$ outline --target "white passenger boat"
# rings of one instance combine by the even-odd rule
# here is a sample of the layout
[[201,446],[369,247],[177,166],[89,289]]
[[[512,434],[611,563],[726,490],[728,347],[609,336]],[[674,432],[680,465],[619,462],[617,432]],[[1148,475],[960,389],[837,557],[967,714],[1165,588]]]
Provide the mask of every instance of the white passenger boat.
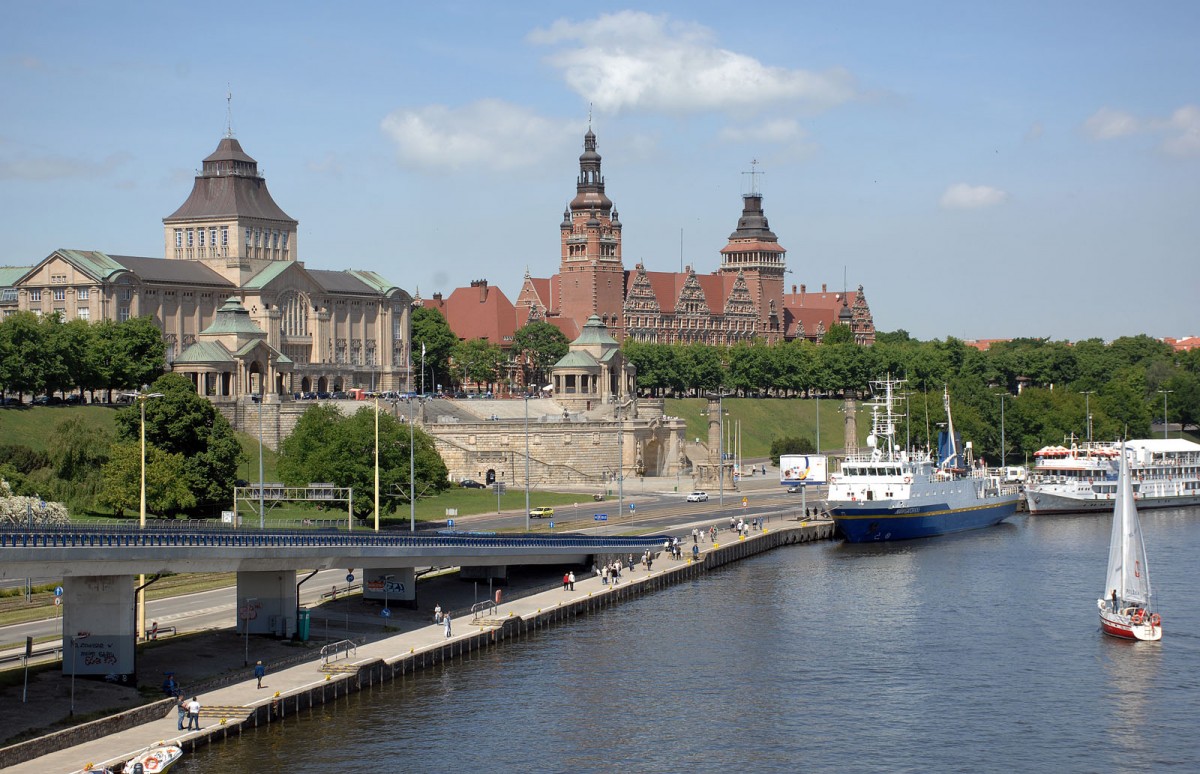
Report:
[[[1035,462],[1026,487],[1026,499],[1031,514],[1043,514],[1093,512],[1112,512],[1116,500],[1117,490],[1119,443],[1073,443],[1068,446],[1046,446],[1034,454]],[[1133,496],[1139,509],[1200,505],[1200,445],[1183,439],[1145,439],[1128,441],[1125,445],[1129,452]]]

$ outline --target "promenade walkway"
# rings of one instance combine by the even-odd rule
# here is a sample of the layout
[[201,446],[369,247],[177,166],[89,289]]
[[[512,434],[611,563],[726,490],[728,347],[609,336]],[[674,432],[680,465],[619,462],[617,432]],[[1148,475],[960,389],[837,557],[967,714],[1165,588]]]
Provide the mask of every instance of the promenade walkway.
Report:
[[87,765],[118,767],[139,751],[163,741],[180,743],[185,750],[238,733],[243,722],[248,729],[269,718],[288,714],[317,702],[345,695],[362,685],[364,670],[372,682],[387,671],[410,671],[495,642],[503,629],[516,625],[530,628],[550,622],[555,611],[574,616],[573,610],[611,604],[615,599],[665,585],[703,570],[706,560],[722,564],[769,548],[781,542],[806,542],[833,534],[829,522],[767,521],[767,528],[740,539],[726,528],[720,532],[715,544],[702,539],[698,545],[700,561],[693,565],[691,536],[682,546],[684,559],[676,560],[661,552],[648,572],[639,565],[624,570],[619,585],[605,585],[597,575],[577,580],[574,591],[558,587],[501,604],[475,621],[470,615],[454,617],[449,638],[443,626],[430,623],[361,645],[332,661],[310,661],[269,671],[260,690],[248,669],[244,680],[198,695],[203,708],[200,731],[178,731],[175,709],[163,707],[162,716],[123,731],[19,763],[6,770],[17,772],[79,772]]

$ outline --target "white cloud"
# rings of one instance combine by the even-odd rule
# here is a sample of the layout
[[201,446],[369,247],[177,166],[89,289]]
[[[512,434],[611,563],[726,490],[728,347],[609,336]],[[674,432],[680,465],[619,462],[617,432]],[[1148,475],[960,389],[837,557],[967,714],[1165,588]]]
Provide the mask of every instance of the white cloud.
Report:
[[941,207],[945,209],[979,209],[996,206],[1005,203],[1009,196],[1007,192],[996,188],[984,185],[975,186],[964,183],[958,183],[948,187],[941,197],[940,202]]
[[1099,110],[1085,121],[1084,126],[1089,135],[1098,140],[1107,140],[1135,134],[1141,129],[1140,122],[1131,114],[1105,107]]
[[131,157],[124,153],[117,153],[109,156],[98,162],[92,160],[57,156],[28,157],[11,160],[0,160],[0,179],[11,179],[33,181],[40,181],[101,178],[107,176],[129,161]]
[[1169,118],[1151,117],[1140,118],[1128,113],[1103,107],[1085,122],[1084,128],[1094,139],[1107,140],[1139,134],[1152,135],[1160,138],[1159,149],[1172,156],[1200,156],[1200,105],[1185,105],[1175,110]]
[[734,142],[775,143],[792,143],[804,140],[807,135],[803,128],[794,119],[776,119],[759,123],[727,127],[722,130],[719,135],[721,139]]
[[717,47],[711,31],[700,25],[672,21],[666,16],[634,11],[623,11],[576,24],[562,19],[529,35],[530,42],[559,48],[547,58],[552,65],[561,69],[567,85],[602,111],[643,110],[682,113],[799,104],[821,107],[842,103],[856,97],[855,79],[842,69],[818,72],[769,66],[752,57]]
[[1200,155],[1200,106],[1188,105],[1178,109],[1173,113],[1164,130],[1171,134],[1162,143],[1163,150],[1171,155],[1180,156],[1191,156]]
[[505,171],[534,165],[557,152],[579,128],[576,124],[546,119],[525,108],[498,100],[486,99],[457,108],[438,105],[394,111],[382,120],[381,129],[395,143],[398,160],[404,167],[455,169],[464,167]]

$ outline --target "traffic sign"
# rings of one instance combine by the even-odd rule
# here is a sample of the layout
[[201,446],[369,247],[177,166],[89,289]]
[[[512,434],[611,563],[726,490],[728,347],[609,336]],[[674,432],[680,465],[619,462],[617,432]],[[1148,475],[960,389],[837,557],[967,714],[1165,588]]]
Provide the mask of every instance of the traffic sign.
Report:
[[607,521],[609,515],[605,514],[594,514],[594,521]]
[[387,618],[391,617],[391,613],[389,608],[383,608],[380,613],[382,617]]
[[239,617],[243,620],[254,620],[257,616],[257,611],[252,605],[246,605],[239,610]]
[[63,587],[57,586],[54,591],[55,597],[61,597],[64,592]]
[[62,598],[60,597],[55,597],[54,602],[56,606],[61,606],[62,604]]
[[447,526],[449,527],[453,527],[454,525],[454,520],[452,519],[447,519]]
[[346,577],[346,581],[351,584],[354,580],[355,576],[352,574],[347,574]]
[[629,506],[629,510],[631,513],[635,511],[635,504],[630,502]]
[[552,529],[556,526],[555,525],[554,521],[550,521],[549,524],[549,528]]

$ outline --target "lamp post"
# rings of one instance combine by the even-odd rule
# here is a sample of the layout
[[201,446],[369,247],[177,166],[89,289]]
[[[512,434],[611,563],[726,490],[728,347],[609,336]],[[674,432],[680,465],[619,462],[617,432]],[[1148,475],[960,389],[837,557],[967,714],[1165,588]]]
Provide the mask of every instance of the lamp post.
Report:
[[524,423],[525,445],[525,530],[528,533],[530,529],[530,473],[529,450],[529,417],[528,404],[530,396],[526,387],[526,393],[524,397]]
[[719,493],[719,505],[723,510],[724,478],[724,463],[725,459],[724,440],[724,429],[723,420],[724,416],[723,405],[724,388],[719,388],[718,394],[719,400],[718,418],[719,422],[719,460],[718,471]]
[[377,393],[374,399],[374,410],[375,414],[374,419],[374,528],[377,533],[380,528],[380,487],[379,464],[379,398]]
[[1163,415],[1164,421],[1164,439],[1168,439],[1167,408],[1167,395],[1173,393],[1173,390],[1160,389],[1156,391],[1163,394],[1163,399],[1164,411]]
[[1001,437],[1000,441],[1001,451],[1001,467],[1006,467],[1006,452],[1005,429],[1005,404],[1006,392],[1002,392],[998,395],[1001,399]]
[[244,661],[244,666],[248,666],[249,659],[248,654],[248,644],[249,622],[252,618],[254,613],[252,603],[256,602],[258,598],[245,598],[245,602],[241,615],[243,622],[245,644]]
[[618,482],[618,514],[624,514],[623,490],[624,468],[623,445],[623,425],[621,420],[620,407],[618,403],[613,413],[616,421],[618,456],[618,466],[617,470]]
[[260,376],[258,396],[259,454],[259,499],[260,529],[265,529],[265,509],[264,478],[263,449],[263,404],[264,394],[262,388],[262,381]]
[[[148,393],[149,386],[144,384],[139,392],[135,394],[139,402],[140,412],[140,493],[139,528],[144,530],[146,523],[146,458],[145,409],[146,401],[152,398],[164,397],[162,393]],[[137,610],[137,634],[138,638],[144,637],[145,627],[145,575],[140,573]]]
[[820,394],[818,393],[816,397],[816,453],[820,455],[820,449],[821,445],[820,440],[820,432],[821,428],[820,423]]
[[1083,394],[1085,398],[1085,416],[1086,438],[1089,443],[1092,439],[1092,424],[1090,410],[1090,395],[1095,393],[1092,391],[1084,391],[1080,394]]
[[414,464],[415,457],[414,453],[413,404],[413,398],[409,398],[410,455],[410,532],[415,534],[415,487]]

